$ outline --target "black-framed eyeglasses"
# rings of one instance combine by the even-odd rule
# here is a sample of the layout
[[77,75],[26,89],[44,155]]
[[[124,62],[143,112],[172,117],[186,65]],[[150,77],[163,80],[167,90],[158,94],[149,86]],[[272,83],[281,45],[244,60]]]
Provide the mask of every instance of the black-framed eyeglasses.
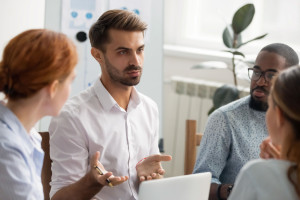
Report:
[[266,71],[264,72],[258,69],[254,68],[248,68],[248,75],[250,79],[254,81],[258,81],[261,77],[262,76],[263,76],[266,82],[270,82],[272,79],[277,73],[278,72],[272,71]]

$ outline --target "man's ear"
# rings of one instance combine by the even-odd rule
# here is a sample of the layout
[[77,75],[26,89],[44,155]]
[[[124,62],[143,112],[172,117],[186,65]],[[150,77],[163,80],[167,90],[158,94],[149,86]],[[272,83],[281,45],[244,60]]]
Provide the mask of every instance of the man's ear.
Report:
[[54,81],[49,85],[48,90],[50,98],[53,99],[56,94],[58,90],[59,82],[60,81],[56,80]]
[[98,62],[99,63],[101,64],[103,62],[103,58],[101,57],[103,57],[101,51],[98,49],[94,47],[91,48],[91,53],[92,55]]

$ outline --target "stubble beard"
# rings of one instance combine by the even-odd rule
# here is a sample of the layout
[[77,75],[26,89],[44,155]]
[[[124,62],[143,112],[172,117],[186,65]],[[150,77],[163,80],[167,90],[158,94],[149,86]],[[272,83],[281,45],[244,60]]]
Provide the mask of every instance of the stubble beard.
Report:
[[[123,72],[121,72],[108,61],[109,60],[105,58],[105,62],[108,74],[109,74],[111,80],[112,80],[115,82],[121,83],[122,85],[129,86],[133,86],[137,85],[140,81],[141,76],[142,72],[142,67],[138,66],[130,65],[132,66],[127,66]],[[140,75],[135,77],[126,77],[122,76],[122,74],[133,70],[138,70],[140,71]]]
[[268,91],[267,91],[262,87],[257,87],[253,89],[252,88],[250,94],[250,98],[249,107],[255,110],[260,111],[266,112],[268,108],[268,103],[264,101],[256,99],[255,98],[253,95],[253,91],[258,88],[266,92],[266,94],[269,94]]

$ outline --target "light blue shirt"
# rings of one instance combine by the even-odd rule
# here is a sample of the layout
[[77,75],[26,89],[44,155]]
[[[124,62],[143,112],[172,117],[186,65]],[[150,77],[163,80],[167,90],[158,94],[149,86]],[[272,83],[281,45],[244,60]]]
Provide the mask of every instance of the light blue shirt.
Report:
[[268,136],[265,120],[265,116],[266,112],[258,111],[254,110],[249,107],[250,96],[248,96],[243,98],[222,107],[218,109],[210,115],[206,127],[200,146],[199,152],[193,173],[210,172],[212,173],[212,183],[225,183],[234,184],[237,175],[246,162],[250,160],[259,158],[260,149],[259,146],[263,140]]
[[44,153],[41,147],[41,137],[36,133],[28,134],[23,126],[14,114],[0,102],[0,198],[4,200],[21,200],[25,199],[36,200],[40,200],[44,199],[42,183],[41,182],[41,171],[43,163]]

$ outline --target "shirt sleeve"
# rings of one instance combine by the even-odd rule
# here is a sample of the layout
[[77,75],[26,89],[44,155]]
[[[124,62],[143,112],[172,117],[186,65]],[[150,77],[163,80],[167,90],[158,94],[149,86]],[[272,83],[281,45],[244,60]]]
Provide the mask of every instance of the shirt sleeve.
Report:
[[85,136],[85,131],[81,123],[78,119],[75,114],[71,114],[67,111],[63,111],[59,116],[52,119],[49,129],[50,137],[50,157],[52,161],[52,175],[50,197],[52,197],[57,191],[63,187],[71,184],[75,182],[85,175],[88,170],[89,158],[87,140]]
[[224,113],[218,109],[210,115],[206,127],[205,131],[200,144],[199,152],[194,169],[193,173],[212,172],[212,183],[216,183],[220,184],[221,183],[219,179],[220,175],[225,167],[230,148],[231,140],[231,135],[230,130],[227,119]]
[[254,182],[252,180],[251,172],[250,174],[247,170],[248,165],[245,165],[241,170],[238,176],[237,177],[235,184],[232,191],[229,196],[228,200],[241,200],[239,199],[248,200],[253,200],[257,199],[257,193],[256,191]]
[[30,167],[35,167],[33,166],[29,166],[30,162],[25,159],[29,157],[27,157],[23,154],[21,149],[17,147],[22,143],[9,144],[5,142],[0,142],[0,176],[1,184],[0,189],[1,199],[15,199],[22,200],[36,198],[42,198],[37,196],[36,190],[38,186],[33,183],[33,180]]

